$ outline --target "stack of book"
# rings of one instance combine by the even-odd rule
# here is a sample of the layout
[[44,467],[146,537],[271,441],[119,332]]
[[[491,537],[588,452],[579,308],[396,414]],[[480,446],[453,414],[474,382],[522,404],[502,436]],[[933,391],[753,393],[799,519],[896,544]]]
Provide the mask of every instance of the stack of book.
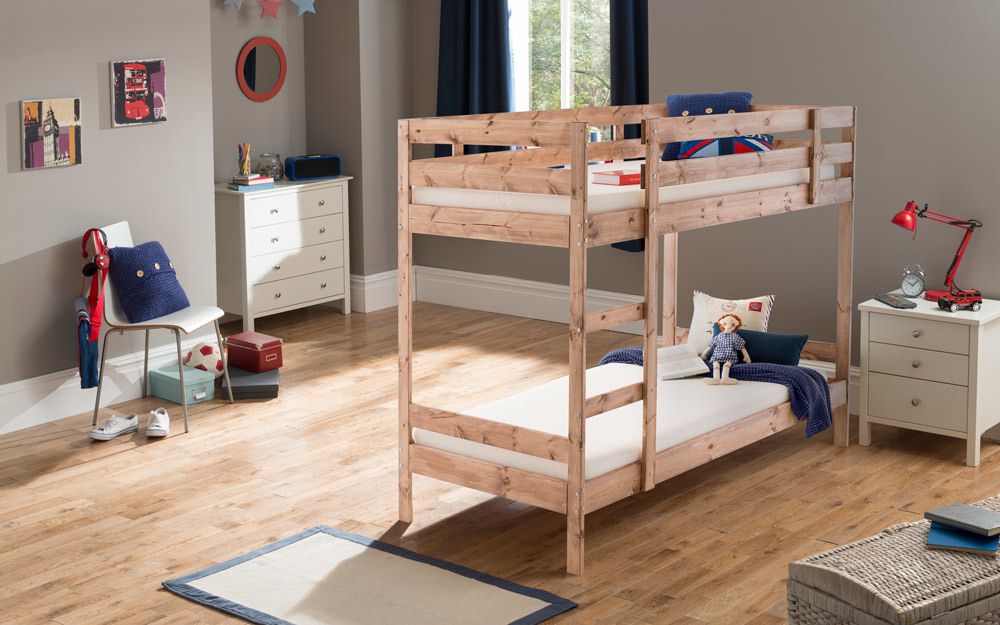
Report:
[[1000,548],[1000,512],[966,504],[956,504],[926,512],[924,517],[932,522],[926,543],[928,548],[953,551],[996,557]]
[[228,185],[230,189],[242,192],[268,189],[274,187],[274,181],[273,177],[267,176],[263,176],[259,174],[251,174],[247,176],[236,175]]

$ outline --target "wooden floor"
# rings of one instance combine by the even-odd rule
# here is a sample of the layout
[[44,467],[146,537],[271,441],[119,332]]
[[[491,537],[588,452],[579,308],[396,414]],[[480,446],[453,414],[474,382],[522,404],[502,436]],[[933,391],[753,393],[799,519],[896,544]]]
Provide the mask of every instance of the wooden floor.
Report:
[[[6,625],[175,624],[240,622],[162,591],[159,582],[232,557],[318,524],[332,525],[573,598],[581,607],[553,623],[767,624],[784,622],[784,588],[787,562],[873,533],[889,524],[915,519],[928,507],[947,502],[973,500],[1000,492],[999,446],[986,443],[981,468],[964,467],[964,441],[875,426],[873,447],[834,448],[828,433],[806,442],[802,428],[794,428],[587,517],[587,573],[580,578],[564,574],[564,517],[417,476],[415,480],[415,523],[407,529],[396,525],[395,310],[349,317],[318,307],[260,320],[258,329],[287,339],[280,399],[203,405],[193,413],[191,433],[149,443],[141,432],[111,442],[93,443],[85,436],[91,418],[84,415],[0,437],[0,621]],[[458,409],[564,374],[567,348],[565,326],[438,306],[416,305],[416,402]],[[613,346],[637,343],[637,337],[605,332],[590,339],[591,361]],[[143,413],[157,404],[138,400],[116,408]]]

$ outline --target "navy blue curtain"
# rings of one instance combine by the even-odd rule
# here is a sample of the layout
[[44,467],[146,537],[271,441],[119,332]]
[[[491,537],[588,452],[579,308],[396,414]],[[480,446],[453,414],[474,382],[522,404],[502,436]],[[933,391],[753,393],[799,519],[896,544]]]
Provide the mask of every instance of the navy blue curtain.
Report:
[[[649,102],[648,15],[647,0],[610,0],[610,39],[611,105],[645,104]],[[628,251],[638,252],[644,250],[644,239],[613,244],[612,247]],[[625,138],[638,138],[640,134],[640,125],[634,124],[625,127]]]
[[[508,20],[508,0],[441,0],[437,104],[437,116],[504,112],[512,110],[512,75]],[[507,148],[466,146],[466,154]],[[435,156],[450,155],[450,146],[436,146]]]

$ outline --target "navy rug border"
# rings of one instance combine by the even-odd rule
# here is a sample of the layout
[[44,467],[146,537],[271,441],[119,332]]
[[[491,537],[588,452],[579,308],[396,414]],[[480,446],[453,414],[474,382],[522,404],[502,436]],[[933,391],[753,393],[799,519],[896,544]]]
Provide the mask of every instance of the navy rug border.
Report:
[[190,583],[280,549],[318,533],[322,533],[394,555],[442,569],[476,581],[497,587],[507,591],[543,601],[549,605],[510,623],[509,625],[537,625],[557,615],[577,607],[577,603],[540,589],[529,587],[446,561],[417,553],[395,545],[324,525],[320,525],[280,540],[248,553],[188,575],[162,582],[162,586],[172,593],[195,602],[239,617],[259,625],[291,625],[295,624],[193,587]]

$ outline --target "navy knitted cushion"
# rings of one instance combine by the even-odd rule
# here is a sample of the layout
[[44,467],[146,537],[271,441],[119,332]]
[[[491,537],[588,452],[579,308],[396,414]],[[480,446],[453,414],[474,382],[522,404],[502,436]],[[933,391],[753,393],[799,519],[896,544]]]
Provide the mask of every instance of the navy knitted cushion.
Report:
[[[720,93],[678,94],[667,96],[666,101],[668,116],[673,117],[696,115],[739,113],[749,113],[752,99],[752,94],[748,92],[724,92]],[[677,160],[681,143],[670,143],[665,145],[661,160]]]
[[130,323],[138,323],[166,315],[190,306],[188,299],[177,279],[173,266],[161,244],[155,240],[132,247],[112,247],[108,252],[110,262],[109,271],[117,296]]
[[[741,328],[735,332],[745,340],[747,350],[753,362],[797,366],[800,360],[801,353],[809,337],[804,334],[782,334],[745,329]],[[721,332],[717,322],[713,327],[713,336]],[[739,354],[739,362],[743,362],[742,354]]]

